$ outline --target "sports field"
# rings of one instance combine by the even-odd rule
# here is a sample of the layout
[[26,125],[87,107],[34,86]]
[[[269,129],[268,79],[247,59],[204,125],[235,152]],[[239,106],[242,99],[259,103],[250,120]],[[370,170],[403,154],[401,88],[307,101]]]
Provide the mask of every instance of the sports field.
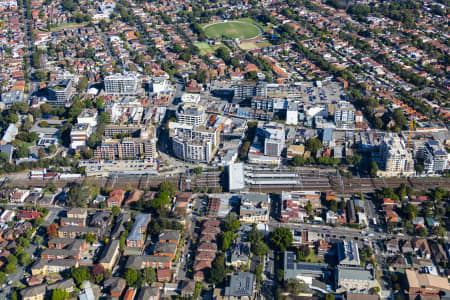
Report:
[[236,38],[244,40],[256,37],[261,33],[259,27],[247,22],[231,21],[227,22],[205,25],[203,28],[207,37],[211,39],[236,39]]
[[208,43],[204,42],[195,42],[194,45],[200,50],[200,54],[203,55],[213,53],[219,48],[225,46],[221,43],[220,43],[217,45],[209,45]]

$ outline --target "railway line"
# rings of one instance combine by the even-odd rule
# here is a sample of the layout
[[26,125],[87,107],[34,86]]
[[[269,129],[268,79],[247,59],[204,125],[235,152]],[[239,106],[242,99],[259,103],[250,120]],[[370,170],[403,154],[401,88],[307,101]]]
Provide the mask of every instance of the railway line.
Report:
[[[295,181],[282,182],[287,178],[266,175],[254,177],[247,181],[247,190],[257,192],[275,192],[301,190],[336,191],[342,193],[372,192],[378,189],[385,188],[396,188],[403,184],[410,186],[414,189],[419,190],[424,190],[439,187],[446,187],[450,186],[450,178],[439,177],[409,178],[346,178],[324,172],[320,174],[314,171],[308,171],[304,172],[298,172],[298,176]],[[44,180],[23,180],[11,182],[4,178],[0,184],[3,186],[10,185],[22,187],[41,187],[46,186],[49,182],[53,182],[57,187],[63,187],[72,182],[82,183],[83,181],[103,187],[116,188],[123,188],[128,187],[141,189],[150,188],[156,188],[161,182],[168,181],[174,183],[178,190],[183,190],[195,187],[221,187],[225,188],[220,173],[217,172],[213,174],[187,177],[186,175],[175,174],[170,176],[153,176],[149,175],[133,176],[89,177],[84,177],[73,180],[65,180],[55,179],[50,181]],[[191,184],[186,184],[189,179]]]

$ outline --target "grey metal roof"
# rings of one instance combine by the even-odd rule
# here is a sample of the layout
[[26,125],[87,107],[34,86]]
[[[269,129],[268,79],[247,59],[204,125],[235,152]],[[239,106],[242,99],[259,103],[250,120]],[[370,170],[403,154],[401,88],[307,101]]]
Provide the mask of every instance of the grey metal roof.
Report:
[[100,258],[99,263],[110,263],[114,256],[114,254],[119,247],[120,242],[118,241],[120,240],[112,240],[107,246],[105,250],[103,251],[101,259]]
[[142,238],[143,234],[140,233],[141,228],[147,226],[150,220],[151,215],[150,214],[138,213],[140,214],[136,214],[135,221],[135,222],[131,231],[127,238],[127,240],[135,241],[139,241],[143,239]]
[[352,268],[338,267],[337,270],[337,276],[339,280],[343,280],[341,279],[348,280],[369,281],[375,280],[374,279],[374,278],[371,271],[366,270],[361,268]]
[[255,275],[249,272],[241,272],[231,276],[229,286],[225,290],[225,296],[240,297],[248,296],[250,298],[253,294],[253,290]]
[[319,276],[324,277],[325,273],[328,269],[328,264],[316,263],[301,262],[295,263],[296,255],[294,252],[286,251],[284,258],[284,278],[285,280],[293,278],[295,279],[299,275],[309,275],[314,277]]

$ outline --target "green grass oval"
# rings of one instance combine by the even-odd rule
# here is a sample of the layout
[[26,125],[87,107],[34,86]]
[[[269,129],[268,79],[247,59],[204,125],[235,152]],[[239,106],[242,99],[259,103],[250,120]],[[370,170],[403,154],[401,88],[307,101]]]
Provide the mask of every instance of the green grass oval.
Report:
[[243,40],[253,38],[258,36],[261,32],[259,28],[251,23],[234,21],[219,23],[209,24],[204,27],[204,31],[206,35],[209,39],[235,39],[237,38]]

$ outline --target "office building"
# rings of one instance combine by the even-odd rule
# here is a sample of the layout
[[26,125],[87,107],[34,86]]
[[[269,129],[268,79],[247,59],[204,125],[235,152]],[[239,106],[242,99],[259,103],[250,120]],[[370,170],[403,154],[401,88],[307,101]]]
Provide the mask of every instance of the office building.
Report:
[[136,75],[132,73],[125,73],[121,74],[115,74],[105,77],[104,83],[105,85],[105,91],[108,95],[115,96],[133,96],[137,94],[138,86],[138,79]]
[[63,106],[70,101],[72,95],[73,81],[72,79],[64,79],[54,82],[50,82],[47,87],[47,100],[48,104],[55,105],[59,105]]

